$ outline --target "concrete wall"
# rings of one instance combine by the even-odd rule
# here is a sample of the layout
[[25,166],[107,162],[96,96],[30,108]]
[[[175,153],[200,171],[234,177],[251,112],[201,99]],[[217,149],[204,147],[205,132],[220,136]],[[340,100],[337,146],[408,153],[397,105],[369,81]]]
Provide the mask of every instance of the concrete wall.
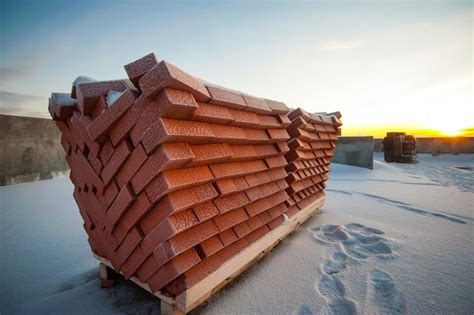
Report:
[[331,162],[335,163],[344,164],[362,167],[372,169],[373,165],[374,139],[370,136],[365,137],[338,137],[337,145]]
[[[416,138],[417,142],[417,153],[450,153],[454,154],[465,153],[474,153],[474,137],[420,137]],[[382,147],[381,143],[382,139],[374,139],[374,148],[376,152],[382,152]]]
[[64,159],[64,152],[60,142],[60,134],[53,120],[47,119],[20,117],[14,116],[0,115],[0,185],[12,184],[37,180],[42,179],[48,179],[68,170],[68,167]]

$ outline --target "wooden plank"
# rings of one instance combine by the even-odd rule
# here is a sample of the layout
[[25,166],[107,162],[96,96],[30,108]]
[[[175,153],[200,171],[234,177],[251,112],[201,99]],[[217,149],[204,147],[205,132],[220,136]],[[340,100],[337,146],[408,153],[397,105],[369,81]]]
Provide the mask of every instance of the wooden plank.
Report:
[[265,255],[283,239],[314,214],[324,204],[325,196],[319,198],[310,205],[289,219],[287,224],[283,224],[271,231],[226,262],[218,269],[191,288],[176,297],[176,304],[179,309],[185,313],[189,312],[207,299],[235,278],[258,260]]
[[[158,297],[161,301],[161,312],[166,315],[171,314],[175,315],[188,313],[202,303],[237,277],[244,271],[254,264],[263,257],[282,241],[285,237],[296,229],[304,222],[314,215],[324,203],[325,196],[322,196],[307,207],[296,214],[285,223],[274,229],[230,259],[215,271],[191,288],[174,298],[159,292],[153,293],[147,284],[141,282],[138,278],[134,277],[130,278],[130,280],[149,292]],[[106,266],[113,270],[112,264],[106,258],[95,255],[93,256]]]

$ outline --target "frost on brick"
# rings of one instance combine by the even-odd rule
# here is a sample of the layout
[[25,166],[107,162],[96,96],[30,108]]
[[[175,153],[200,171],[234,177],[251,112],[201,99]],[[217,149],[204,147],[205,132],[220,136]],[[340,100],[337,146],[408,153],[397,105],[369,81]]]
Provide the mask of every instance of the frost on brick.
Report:
[[111,90],[109,91],[108,91],[106,99],[107,105],[109,107],[111,107],[114,103],[123,93],[118,91]]

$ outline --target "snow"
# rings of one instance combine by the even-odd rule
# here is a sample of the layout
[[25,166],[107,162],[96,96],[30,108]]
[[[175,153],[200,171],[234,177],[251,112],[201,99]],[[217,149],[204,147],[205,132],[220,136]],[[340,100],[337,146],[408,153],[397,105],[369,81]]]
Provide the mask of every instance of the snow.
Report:
[[[205,314],[342,314],[346,313],[373,314],[471,314],[474,307],[474,249],[472,244],[474,217],[474,178],[470,170],[474,169],[474,155],[440,156],[419,155],[419,163],[414,165],[384,163],[378,153],[372,170],[337,164],[333,164],[327,189],[327,200],[321,211],[278,245],[271,253],[202,306],[195,312]],[[0,313],[5,314],[55,313],[159,313],[159,305],[154,297],[135,285],[120,278],[113,289],[100,289],[97,277],[97,263],[91,255],[81,221],[72,196],[72,186],[66,177],[52,180],[0,187],[0,229],[1,245]]]
[[114,103],[124,92],[115,91],[113,90],[109,90],[107,94],[106,100],[108,107],[111,107]]
[[81,75],[80,75],[73,81],[72,85],[75,86],[79,84],[84,83],[96,82],[98,80],[93,79],[93,78]]
[[71,106],[76,104],[77,102],[77,100],[71,97],[70,94],[66,93],[55,93],[55,98],[58,103],[59,104],[63,106]]

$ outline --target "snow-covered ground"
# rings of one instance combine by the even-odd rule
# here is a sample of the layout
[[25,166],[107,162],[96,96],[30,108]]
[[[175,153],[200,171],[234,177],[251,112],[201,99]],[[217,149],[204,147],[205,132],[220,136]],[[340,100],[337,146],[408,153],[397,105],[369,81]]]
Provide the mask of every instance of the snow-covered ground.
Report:
[[[194,312],[206,314],[318,314],[322,313],[397,314],[473,314],[474,307],[474,155],[440,156],[419,155],[420,162],[414,165],[386,164],[377,154],[373,171],[349,166],[333,164],[328,185],[326,203],[320,213],[287,238],[263,260]],[[12,186],[0,187],[0,265],[0,310],[1,314],[62,313],[92,314],[105,313],[159,313],[159,304],[154,297],[133,284],[120,279],[113,289],[100,289],[97,277],[97,263],[91,256],[81,220],[72,197],[72,186],[65,177],[51,180]]]

